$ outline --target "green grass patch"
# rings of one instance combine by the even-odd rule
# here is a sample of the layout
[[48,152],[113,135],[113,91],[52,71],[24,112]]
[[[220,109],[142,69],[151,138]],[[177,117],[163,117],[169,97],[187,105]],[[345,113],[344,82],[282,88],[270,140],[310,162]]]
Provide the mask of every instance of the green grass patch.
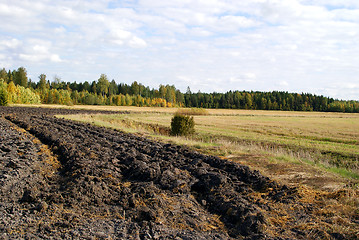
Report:
[[348,170],[343,168],[329,167],[330,168],[325,168],[329,171],[345,177],[350,178],[356,179],[359,180],[359,174],[354,172],[348,171]]

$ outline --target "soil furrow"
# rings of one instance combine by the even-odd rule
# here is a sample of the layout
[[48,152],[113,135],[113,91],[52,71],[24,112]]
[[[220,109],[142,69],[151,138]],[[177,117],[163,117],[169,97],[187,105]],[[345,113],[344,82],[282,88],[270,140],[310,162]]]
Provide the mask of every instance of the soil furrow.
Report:
[[58,179],[57,172],[60,165],[55,156],[52,155],[48,148],[37,139],[4,119],[0,117],[0,145],[1,173],[0,177],[1,193],[1,209],[3,214],[1,215],[0,226],[2,237],[10,236],[16,238],[18,238],[14,236],[31,237],[33,233],[37,232],[40,222],[43,222],[43,211],[47,211],[51,216],[53,209],[46,202],[47,197],[58,190],[57,179]]
[[[75,143],[68,144],[74,141],[75,127],[69,127],[69,121],[42,117],[31,117],[23,122],[15,118],[8,118],[21,126],[27,126],[30,132],[36,135],[53,147],[58,148],[57,152],[63,161],[64,167],[62,172],[66,180],[66,184],[63,190],[65,195],[71,199],[80,202],[83,208],[94,202],[98,204],[102,203],[106,204],[99,208],[103,209],[114,204],[119,199],[111,199],[121,194],[117,191],[99,196],[99,189],[88,189],[87,184],[79,191],[85,194],[79,197],[77,184],[82,178],[86,182],[92,178],[97,181],[110,185],[119,185],[118,179],[125,179],[152,184],[156,191],[164,191],[171,198],[178,197],[177,193],[191,197],[188,205],[195,205],[196,212],[202,212],[197,216],[211,215],[211,212],[220,215],[227,228],[231,229],[230,235],[235,236],[239,234],[246,236],[253,234],[260,234],[260,229],[264,221],[258,210],[247,199],[234,190],[233,183],[225,175],[225,171],[220,172],[215,168],[203,165],[202,173],[194,172],[192,160],[206,157],[195,152],[189,162],[181,153],[181,148],[174,148],[169,145],[162,145],[157,143],[155,149],[160,151],[155,152],[152,158],[138,151],[138,147],[130,136],[127,142],[128,146],[119,150],[108,148],[112,145],[104,135],[122,135],[118,133],[103,129],[103,133],[91,130],[81,139],[76,139]],[[117,167],[118,171],[112,171],[114,156],[119,156]],[[90,156],[93,168],[86,167],[86,160],[83,156]],[[193,229],[198,228],[200,221],[193,224],[181,223]],[[195,197],[200,193],[206,196],[199,204]],[[151,154],[154,150],[150,141],[146,141],[149,149],[146,153]],[[137,216],[131,216],[139,213],[132,213],[130,206],[126,209],[131,217],[136,219]],[[68,133],[59,141],[54,140],[54,136],[63,136],[66,131]],[[76,174],[76,184],[69,184],[71,179]],[[108,176],[114,177],[110,181],[103,179]],[[135,142],[144,142],[143,138]],[[177,199],[183,202],[188,199]],[[35,126],[46,126],[46,128],[41,128]],[[181,168],[174,167],[181,164]],[[36,127],[28,127],[32,124]],[[228,212],[229,208],[234,211]],[[87,140],[91,138],[91,143]],[[146,201],[142,199],[136,201]],[[100,181],[96,178],[102,178]]]
[[[227,239],[223,225],[216,216],[210,214],[201,206],[197,202],[191,194],[179,194],[163,190],[150,181],[141,181],[134,179],[123,180],[122,169],[114,166],[116,162],[111,155],[111,149],[102,146],[112,145],[102,139],[101,144],[88,134],[78,141],[74,142],[73,134],[63,134],[70,129],[64,128],[55,123],[59,120],[53,118],[45,120],[46,116],[22,116],[22,120],[13,116],[7,118],[18,125],[25,128],[44,142],[50,145],[58,155],[63,165],[61,170],[60,189],[54,196],[50,196],[45,200],[50,204],[61,205],[64,211],[71,213],[71,220],[58,225],[63,228],[75,228],[82,224],[78,219],[80,215],[93,218],[119,219],[124,221],[124,226],[134,226],[135,232],[131,231],[131,235],[146,239],[146,236],[160,236],[166,238],[173,238],[177,236],[185,238],[198,239]],[[124,238],[121,232],[114,232],[115,237]],[[191,217],[185,212],[190,211]],[[52,226],[48,228],[55,228],[59,226]]]

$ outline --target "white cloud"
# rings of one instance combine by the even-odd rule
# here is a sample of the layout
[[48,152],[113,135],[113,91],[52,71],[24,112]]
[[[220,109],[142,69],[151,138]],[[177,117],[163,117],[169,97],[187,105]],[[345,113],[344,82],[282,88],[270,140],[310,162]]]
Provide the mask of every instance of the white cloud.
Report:
[[0,16],[3,17],[14,18],[25,17],[23,18],[29,17],[32,15],[30,11],[20,7],[16,5],[11,5],[3,3],[0,3]]
[[287,87],[289,86],[289,83],[286,81],[281,81],[279,84],[280,86]]
[[55,54],[51,54],[50,59],[50,61],[60,63],[58,62],[62,62],[62,61],[59,55]]
[[129,43],[129,47],[130,46],[134,48],[142,48],[147,46],[147,43],[142,39],[135,36],[134,36],[130,39]]
[[340,20],[354,22],[358,23],[359,21],[359,9],[338,9],[331,11],[335,19]]
[[240,16],[224,16],[219,18],[220,25],[224,28],[224,27],[229,26],[233,29],[233,26],[239,28],[247,28],[251,27],[258,26],[258,23],[255,21],[246,17]]
[[256,81],[256,74],[254,73],[244,73],[239,76],[237,77],[230,77],[229,80],[230,83],[255,83]]
[[42,40],[40,39],[29,39],[28,41],[23,44],[21,51],[18,55],[19,59],[26,62],[39,62],[46,61],[57,62],[57,63],[62,61],[59,55],[51,52],[52,44],[51,42]]
[[35,1],[3,0],[0,4],[0,64],[9,68],[23,66],[28,68],[29,75],[37,76],[47,70],[49,76],[59,74],[66,81],[96,80],[100,73],[106,73],[119,81],[131,82],[135,80],[156,87],[160,84],[174,84],[184,92],[189,84],[194,91],[210,92],[234,89],[245,90],[282,90],[328,94],[332,94],[340,98],[354,98],[359,100],[359,92],[355,83],[359,82],[359,70],[357,66],[359,51],[359,1],[353,0],[342,1],[336,0],[247,0],[240,1],[230,0],[176,0],[170,1],[146,0],[117,2],[108,0],[51,1],[43,0]]
[[0,49],[15,49],[21,45],[21,41],[18,40],[18,39],[12,38],[14,39],[5,40],[1,40],[0,43]]
[[190,31],[189,31],[192,36],[204,37],[208,37],[213,35],[213,32],[200,27],[193,27],[195,28],[191,28]]
[[346,1],[340,0],[301,0],[300,2],[304,4],[315,4],[323,6],[339,8],[359,8],[359,2],[356,0],[344,0]]
[[120,45],[124,45],[125,44],[131,47],[136,48],[142,48],[147,46],[147,43],[142,39],[133,35],[131,32],[119,29],[115,29],[113,30],[112,30],[109,36],[109,39],[112,43]]
[[[346,83],[338,82],[329,83],[326,87],[318,88],[318,94],[322,94],[326,96],[329,96],[335,99],[347,99],[352,100],[359,99],[357,98],[357,94],[359,91],[359,84],[357,83]],[[345,97],[342,96],[346,95],[345,96]]]
[[116,30],[112,30],[112,32],[110,34],[110,38],[109,38],[113,43],[117,44],[122,45],[131,38],[132,38],[132,34],[130,32],[119,29],[114,29]]

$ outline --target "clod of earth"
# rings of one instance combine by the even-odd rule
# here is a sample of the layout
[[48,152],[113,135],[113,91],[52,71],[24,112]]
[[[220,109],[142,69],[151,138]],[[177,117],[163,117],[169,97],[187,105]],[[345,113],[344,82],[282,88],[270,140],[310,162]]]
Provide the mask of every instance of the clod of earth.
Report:
[[[0,196],[0,238],[75,239],[249,239],[304,239],[307,232],[294,229],[281,238],[269,231],[267,218],[271,203],[293,204],[299,197],[295,189],[277,183],[245,166],[215,157],[203,155],[183,147],[155,142],[141,137],[112,130],[62,119],[54,118],[54,114],[74,114],[71,110],[0,107],[0,114],[0,183],[1,187]],[[45,151],[43,145],[49,146],[52,151]]]

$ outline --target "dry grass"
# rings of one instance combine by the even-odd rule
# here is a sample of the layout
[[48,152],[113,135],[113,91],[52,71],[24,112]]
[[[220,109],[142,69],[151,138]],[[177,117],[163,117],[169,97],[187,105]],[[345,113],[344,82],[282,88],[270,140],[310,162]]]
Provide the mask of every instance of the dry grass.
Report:
[[181,108],[176,111],[176,114],[185,115],[197,116],[200,115],[209,115],[209,113],[206,109],[200,108]]
[[[306,239],[334,239],[327,232],[339,233],[351,239],[356,239],[359,235],[359,226],[354,222],[358,217],[358,203],[356,199],[359,190],[348,189],[331,192],[315,190],[304,186],[297,186],[298,194],[299,198],[294,203],[290,204],[268,201],[257,196],[253,196],[253,198],[270,207],[270,211],[261,209],[266,219],[267,223],[265,231],[273,236],[280,237],[297,238],[293,235],[293,230],[306,232]],[[356,204],[349,204],[345,201],[356,201]],[[341,195],[344,190],[346,195]]]

